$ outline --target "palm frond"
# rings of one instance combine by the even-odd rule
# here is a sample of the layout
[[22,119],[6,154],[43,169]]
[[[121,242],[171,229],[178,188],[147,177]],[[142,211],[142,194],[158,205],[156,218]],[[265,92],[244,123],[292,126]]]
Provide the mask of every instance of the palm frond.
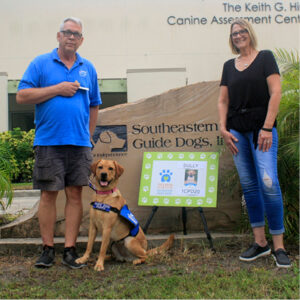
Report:
[[282,74],[289,72],[293,70],[299,70],[299,55],[298,50],[293,50],[289,52],[285,49],[280,49],[276,48],[274,54],[275,57],[279,66],[280,70]]

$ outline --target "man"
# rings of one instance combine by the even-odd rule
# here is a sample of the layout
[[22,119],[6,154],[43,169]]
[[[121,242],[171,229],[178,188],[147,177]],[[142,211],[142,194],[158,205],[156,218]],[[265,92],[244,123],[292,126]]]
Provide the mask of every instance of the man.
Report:
[[41,189],[41,196],[38,213],[40,228],[43,244],[43,252],[34,266],[39,267],[49,267],[53,265],[55,255],[54,244],[54,230],[56,219],[56,200],[59,190],[65,190],[66,197],[65,216],[65,247],[63,255],[63,263],[73,269],[81,268],[85,265],[76,263],[77,255],[75,247],[83,212],[82,203],[82,186],[87,185],[92,160],[91,149],[91,137],[95,129],[99,106],[101,99],[97,79],[97,74],[95,69],[89,61],[83,58],[76,52],[83,41],[81,20],[75,18],[68,18],[63,21],[57,34],[59,46],[51,52],[37,57],[31,63],[24,74],[18,88],[17,102],[21,104],[36,104],[35,120],[36,132],[34,143],[35,153],[35,164],[33,174],[34,189]]

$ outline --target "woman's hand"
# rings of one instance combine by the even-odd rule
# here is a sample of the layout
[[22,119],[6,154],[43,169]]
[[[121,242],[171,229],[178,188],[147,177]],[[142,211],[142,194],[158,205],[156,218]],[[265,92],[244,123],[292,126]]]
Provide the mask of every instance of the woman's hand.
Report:
[[[263,128],[273,128],[273,125],[275,121],[277,115],[281,97],[281,90],[280,75],[278,74],[273,74],[269,76],[268,75],[267,80],[270,97],[268,108],[268,110],[265,121],[264,120]],[[260,130],[259,134],[258,139],[259,150],[262,150],[264,152],[268,151],[271,148],[272,144],[272,132],[271,132],[264,130]]]
[[226,145],[234,156],[235,155],[238,153],[238,150],[235,144],[238,140],[233,134],[226,130],[221,130],[221,134],[224,140]]
[[262,130],[261,129],[259,133],[258,142],[259,150],[263,150],[261,151],[266,152],[271,148],[272,144],[272,132]]

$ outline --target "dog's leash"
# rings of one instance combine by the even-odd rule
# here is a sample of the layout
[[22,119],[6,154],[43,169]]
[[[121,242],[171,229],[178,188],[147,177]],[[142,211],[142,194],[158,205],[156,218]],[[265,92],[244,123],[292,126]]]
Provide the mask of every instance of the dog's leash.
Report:
[[90,188],[96,192],[97,192],[97,190],[93,184],[92,183],[90,179],[89,180],[89,184],[88,184]]

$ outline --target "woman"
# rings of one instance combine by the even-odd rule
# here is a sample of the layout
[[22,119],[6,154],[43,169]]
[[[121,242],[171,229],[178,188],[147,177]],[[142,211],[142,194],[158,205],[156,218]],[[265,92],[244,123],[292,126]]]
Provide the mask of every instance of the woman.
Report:
[[265,214],[267,217],[269,230],[272,235],[274,249],[273,256],[278,267],[290,267],[291,264],[284,247],[283,240],[284,227],[283,222],[283,202],[277,174],[277,156],[278,138],[276,128],[276,121],[281,95],[280,76],[278,67],[271,51],[266,50],[260,51],[256,50],[257,42],[253,29],[247,21],[242,19],[236,19],[231,26],[229,41],[232,52],[238,55],[236,59],[231,59],[224,64],[221,82],[218,106],[220,121],[220,130],[226,144],[232,153],[238,173],[246,202],[249,217],[255,240],[253,245],[240,256],[241,261],[252,261],[261,256],[269,255],[271,251],[265,236]]

